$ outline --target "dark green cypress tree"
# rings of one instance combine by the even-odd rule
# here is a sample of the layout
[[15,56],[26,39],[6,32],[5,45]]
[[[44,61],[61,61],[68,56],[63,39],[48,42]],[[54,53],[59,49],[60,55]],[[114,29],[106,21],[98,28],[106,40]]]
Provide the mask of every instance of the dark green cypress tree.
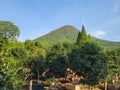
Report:
[[77,45],[80,45],[81,36],[81,32],[78,33],[77,42],[76,41]]
[[87,37],[86,30],[84,25],[82,25],[82,36],[85,36],[82,38],[86,38]]
[[91,36],[86,34],[86,30],[83,24],[82,27],[82,31],[78,33],[77,42],[76,42],[78,46],[80,46],[87,42],[90,42],[91,40]]

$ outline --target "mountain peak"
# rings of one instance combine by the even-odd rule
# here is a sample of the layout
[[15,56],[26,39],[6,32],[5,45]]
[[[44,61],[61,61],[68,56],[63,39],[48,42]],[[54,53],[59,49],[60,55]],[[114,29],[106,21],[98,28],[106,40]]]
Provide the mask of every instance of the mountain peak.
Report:
[[67,30],[71,31],[69,30],[74,31],[78,31],[78,29],[71,25],[67,25],[63,26],[55,30],[60,30],[67,31],[65,30],[69,31]]
[[65,25],[61,27],[59,28],[76,28],[72,25]]
[[76,41],[79,31],[78,29],[71,25],[66,25],[64,26],[63,26],[55,30],[54,30],[51,32],[43,36],[36,39],[35,40],[39,41],[49,46],[50,44],[53,45],[60,42],[67,42],[65,41],[74,43]]

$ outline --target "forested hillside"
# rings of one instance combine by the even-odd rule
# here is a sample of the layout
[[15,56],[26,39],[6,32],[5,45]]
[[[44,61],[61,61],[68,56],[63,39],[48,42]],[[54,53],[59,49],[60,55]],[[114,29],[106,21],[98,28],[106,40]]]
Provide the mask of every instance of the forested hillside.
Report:
[[[62,27],[61,27],[43,36],[39,37],[36,39],[34,40],[36,41],[40,41],[43,46],[48,46],[49,47],[58,43],[63,42],[75,43],[76,40],[79,32],[80,31],[82,30],[79,30],[73,26],[71,25],[67,25]],[[118,48],[120,47],[120,42],[116,42],[104,40],[93,37],[92,36],[92,41],[98,44],[103,47],[108,49],[111,48],[113,49]]]

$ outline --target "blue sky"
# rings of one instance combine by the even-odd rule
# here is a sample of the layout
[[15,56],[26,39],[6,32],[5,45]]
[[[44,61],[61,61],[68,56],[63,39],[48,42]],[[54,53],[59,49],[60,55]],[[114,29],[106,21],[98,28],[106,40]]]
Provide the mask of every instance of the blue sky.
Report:
[[27,39],[34,39],[38,37],[46,34],[53,30],[65,25],[72,25],[81,30],[82,23],[83,24],[84,24],[86,28],[87,33],[99,38],[107,40],[116,41],[120,41],[120,0],[0,0],[0,20],[9,21],[13,22],[16,25],[20,28],[20,32],[21,32],[20,36],[18,40],[23,41],[24,41]]

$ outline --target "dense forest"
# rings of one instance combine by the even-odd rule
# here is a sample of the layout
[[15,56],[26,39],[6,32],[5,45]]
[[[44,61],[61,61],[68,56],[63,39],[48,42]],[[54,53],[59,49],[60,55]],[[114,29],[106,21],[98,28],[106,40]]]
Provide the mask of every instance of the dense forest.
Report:
[[[58,32],[58,37],[56,38],[63,38],[63,40],[59,42],[55,43],[55,42],[56,37],[52,42],[54,42],[54,43],[51,43],[49,39],[49,35],[52,36],[52,34],[46,35],[48,36],[45,42],[46,37],[44,36],[40,39],[44,39],[43,41],[39,40],[39,38],[38,38],[34,40],[26,40],[25,42],[21,42],[16,39],[20,36],[20,32],[19,27],[16,26],[16,25],[9,21],[0,21],[0,90],[21,90],[22,87],[27,83],[24,83],[28,80],[34,79],[39,80],[40,78],[43,74],[44,70],[49,69],[49,72],[52,77],[54,76],[55,78],[66,77],[66,70],[69,68],[73,71],[79,76],[80,76],[84,77],[79,81],[79,83],[83,83],[88,85],[93,86],[97,85],[98,83],[102,83],[106,82],[111,83],[115,75],[119,75],[120,73],[120,49],[118,43],[114,44],[115,47],[109,46],[111,47],[105,46],[103,46],[96,41],[101,41],[103,44],[102,40],[99,40],[92,37],[86,33],[85,27],[86,26],[82,25],[81,31],[77,31],[77,36],[73,35],[73,32],[68,35],[67,37],[63,36]],[[25,71],[25,68],[30,68],[30,70]],[[72,41],[67,41],[70,37]],[[70,29],[70,26],[68,29],[72,30],[72,26]],[[107,42],[111,44],[113,42]],[[58,30],[61,32],[63,31]],[[52,31],[55,32],[57,31]]]

